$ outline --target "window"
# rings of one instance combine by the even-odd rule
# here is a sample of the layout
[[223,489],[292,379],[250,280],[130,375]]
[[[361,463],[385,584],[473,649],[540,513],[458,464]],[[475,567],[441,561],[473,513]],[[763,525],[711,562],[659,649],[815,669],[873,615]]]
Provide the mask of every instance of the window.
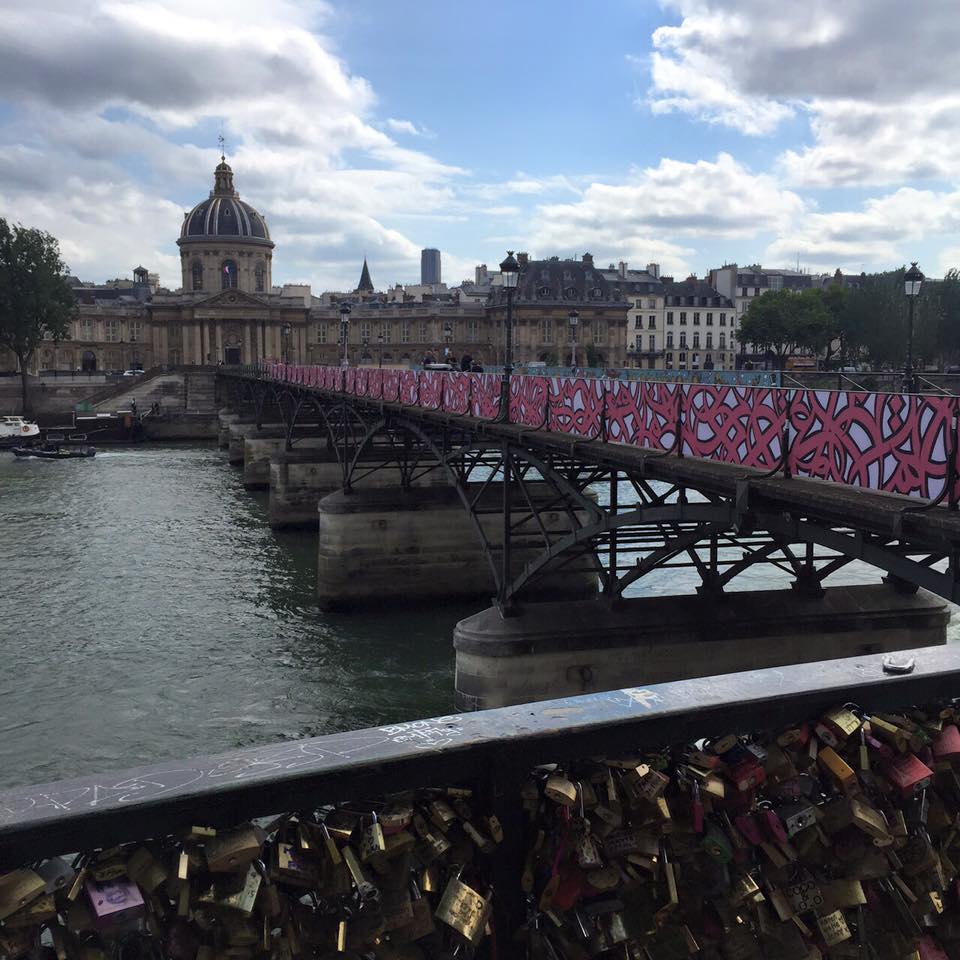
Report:
[[264,266],[262,261],[258,261],[255,268],[255,292],[264,292],[265,274]]
[[726,317],[725,313],[720,313],[719,321],[719,325],[722,326],[726,326]]
[[648,338],[648,348],[650,352],[654,352],[656,348],[655,339],[656,341],[655,335],[651,334]]
[[120,325],[118,319],[107,319],[105,322],[105,340],[108,342],[118,342],[120,338],[119,335],[119,331]]
[[221,289],[231,289],[237,287],[237,267],[235,262],[231,260],[227,260],[222,263],[221,272]]
[[687,346],[686,333],[681,331],[679,345],[681,349],[685,349]]
[[386,323],[381,322],[378,331],[378,343],[391,343],[392,341],[390,325]]
[[700,345],[700,332],[694,332],[693,335],[693,345],[692,343],[694,349],[699,349]]
[[641,309],[643,304],[643,303],[642,299],[637,298],[634,303],[637,309]]
[[84,317],[80,319],[80,340],[94,340],[94,330],[92,318]]
[[547,286],[542,286],[538,288],[538,296],[541,298],[545,298],[549,297],[550,293],[550,288]]
[[706,334],[706,347],[708,350],[713,348],[713,335],[711,331]]
[[203,269],[201,261],[194,261],[192,265],[192,289],[196,291],[203,289]]
[[401,324],[401,331],[400,335],[401,339],[401,343],[405,344],[410,343],[411,337],[411,326],[410,321],[404,320]]
[[541,343],[553,343],[553,323],[552,319],[546,318],[541,321]]
[[635,334],[634,349],[638,352],[642,350],[642,334]]
[[142,322],[138,320],[132,320],[130,324],[130,342],[134,343],[139,342],[142,336]]
[[[571,299],[577,299],[577,292],[576,288],[572,287],[568,287],[565,291],[566,298]],[[594,291],[595,296],[597,291]]]
[[316,325],[316,339],[317,343],[325,344],[327,341],[328,333],[327,324],[321,322]]
[[642,315],[636,314],[634,320],[634,329],[642,329]]
[[667,332],[666,337],[666,345],[667,349],[671,349],[674,345],[673,332]]
[[680,324],[686,324],[687,320],[687,315],[685,311],[681,311],[679,315],[679,320]]
[[593,324],[592,339],[594,345],[600,345],[604,343],[603,332],[603,327],[599,320]]
[[681,352],[678,356],[678,360],[681,364],[686,362],[686,354]]
[[673,311],[668,311],[666,314],[666,323],[672,325],[674,322],[674,316]]
[[700,312],[693,312],[693,325],[700,325]]
[[360,336],[362,344],[369,344],[371,333],[371,323],[365,320],[360,323]]
[[648,309],[656,309],[656,299],[650,298],[647,302]]
[[726,336],[725,332],[720,332],[719,337],[719,349],[724,350],[726,346]]
[[706,315],[706,326],[713,326],[713,314],[709,311]]
[[418,324],[418,343],[426,343],[428,340],[428,326],[426,320],[420,320]]
[[648,316],[648,329],[656,329],[656,317],[653,315]]
[[666,356],[666,360],[668,364],[672,364],[673,360],[673,354],[671,353],[667,353]]
[[469,343],[477,343],[479,340],[479,319],[473,318],[468,321],[467,328],[467,338]]

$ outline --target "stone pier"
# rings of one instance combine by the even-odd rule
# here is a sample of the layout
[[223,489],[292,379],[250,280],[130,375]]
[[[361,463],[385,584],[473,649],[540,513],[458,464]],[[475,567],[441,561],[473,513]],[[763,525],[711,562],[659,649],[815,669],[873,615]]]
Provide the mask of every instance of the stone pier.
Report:
[[222,409],[218,415],[218,446],[222,449],[229,449],[230,426],[240,420],[242,415],[236,412],[230,411],[226,409]]
[[[491,598],[496,592],[491,566],[469,515],[454,490],[447,486],[403,490],[396,486],[387,488],[359,487],[348,493],[339,490],[321,499],[318,506],[319,539],[317,592],[321,607],[339,608],[473,597]],[[563,572],[541,579],[538,592],[545,596],[586,597],[596,594],[598,578],[594,572]],[[513,569],[517,572],[543,548],[537,521],[530,518],[511,537]],[[492,488],[480,506],[492,509],[479,517],[491,541],[498,546],[502,541],[502,514],[497,511],[501,491]],[[540,518],[548,530],[569,530],[569,518],[563,510],[541,513]],[[527,513],[518,496],[515,509]],[[493,561],[499,563],[499,549],[492,552]],[[536,498],[536,484],[528,485]]]
[[601,600],[526,603],[506,619],[493,607],[460,621],[455,630],[457,704],[461,709],[473,710],[733,672],[943,644],[950,616],[946,602],[926,591],[906,595],[885,584],[829,587],[821,599],[809,599],[789,590],[731,593],[717,599],[697,596],[674,596],[625,599],[612,606]]
[[[274,529],[299,527],[318,529],[318,502],[327,495],[342,488],[342,470],[335,451],[322,444],[304,448],[301,441],[290,452],[282,449],[270,454],[269,481],[269,522]],[[364,489],[385,487],[400,488],[400,470],[394,466],[384,466],[363,478],[362,483]],[[417,479],[413,489],[436,486],[447,487],[446,475],[441,470],[434,470]]]
[[[286,439],[286,432],[284,427],[267,427],[245,435],[243,443],[243,484],[248,489],[267,489],[270,485],[272,459],[285,451]],[[303,451],[308,454],[325,455],[328,439],[324,436],[319,436],[307,427],[301,429],[295,428],[293,437],[295,445],[293,449]]]

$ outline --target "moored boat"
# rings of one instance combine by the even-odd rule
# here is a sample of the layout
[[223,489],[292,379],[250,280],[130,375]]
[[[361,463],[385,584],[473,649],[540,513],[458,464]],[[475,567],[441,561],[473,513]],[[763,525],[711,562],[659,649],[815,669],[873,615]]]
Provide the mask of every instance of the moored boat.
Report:
[[40,435],[40,430],[37,424],[20,416],[0,416],[0,447],[18,446],[38,439]]

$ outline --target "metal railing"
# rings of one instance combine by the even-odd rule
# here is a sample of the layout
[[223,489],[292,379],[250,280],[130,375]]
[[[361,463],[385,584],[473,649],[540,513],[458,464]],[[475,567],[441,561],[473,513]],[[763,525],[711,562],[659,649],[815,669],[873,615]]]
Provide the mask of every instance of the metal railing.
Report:
[[168,762],[47,784],[12,788],[0,793],[0,870],[8,870],[56,854],[112,847],[119,843],[176,833],[197,824],[222,828],[253,818],[430,785],[473,783],[488,800],[503,826],[504,838],[490,858],[491,875],[498,891],[497,908],[509,920],[497,926],[505,948],[522,908],[520,876],[523,859],[521,789],[536,765],[599,756],[633,756],[724,734],[766,731],[817,717],[834,705],[853,702],[864,711],[892,711],[960,695],[960,648],[949,646],[904,651],[895,657],[877,655],[680,681],[389,725],[320,737],[245,748],[215,756]]

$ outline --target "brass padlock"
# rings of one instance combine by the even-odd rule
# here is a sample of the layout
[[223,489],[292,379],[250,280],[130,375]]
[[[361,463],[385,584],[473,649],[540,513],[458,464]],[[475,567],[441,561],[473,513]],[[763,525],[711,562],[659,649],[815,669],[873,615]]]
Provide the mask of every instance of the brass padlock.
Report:
[[27,869],[19,869],[0,876],[0,920],[4,919],[22,908],[45,893],[46,883],[35,871]]
[[456,931],[475,947],[482,939],[489,916],[492,900],[488,897],[484,897],[454,875],[448,882],[435,914],[436,918]]
[[261,858],[263,839],[262,830],[251,825],[238,830],[219,834],[205,843],[204,850],[208,869],[212,872],[231,872],[243,870],[254,861]]

